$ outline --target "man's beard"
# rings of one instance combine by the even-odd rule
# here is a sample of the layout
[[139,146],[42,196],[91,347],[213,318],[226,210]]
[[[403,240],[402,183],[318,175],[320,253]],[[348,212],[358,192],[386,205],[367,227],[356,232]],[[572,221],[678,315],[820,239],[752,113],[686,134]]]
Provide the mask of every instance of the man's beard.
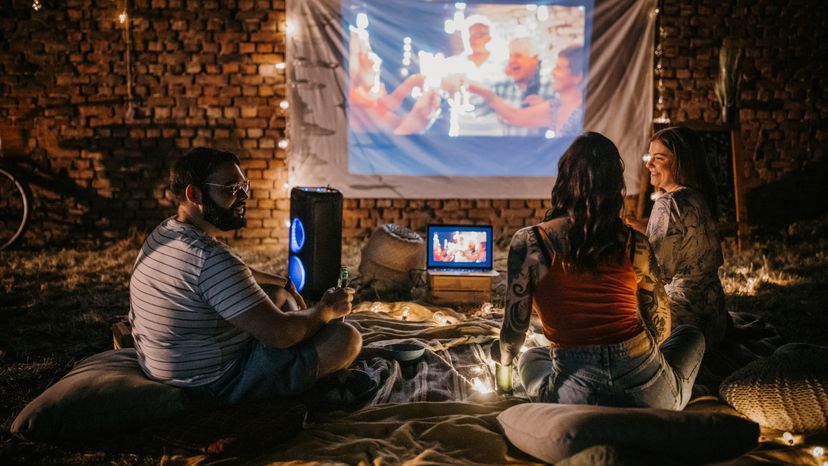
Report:
[[204,220],[213,225],[221,231],[229,231],[239,229],[245,226],[246,220],[243,213],[239,215],[235,213],[236,208],[246,203],[243,201],[237,201],[229,208],[223,208],[213,201],[209,196],[205,196],[203,206],[203,216]]

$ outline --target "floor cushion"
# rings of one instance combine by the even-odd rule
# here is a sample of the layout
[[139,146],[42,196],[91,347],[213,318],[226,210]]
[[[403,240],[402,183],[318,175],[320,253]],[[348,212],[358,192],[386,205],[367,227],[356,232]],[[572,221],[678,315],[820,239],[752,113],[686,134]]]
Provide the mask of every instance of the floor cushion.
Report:
[[144,423],[170,417],[186,412],[191,405],[184,392],[180,389],[148,379],[138,365],[135,348],[108,351],[91,356],[81,361],[65,376],[32,401],[18,414],[10,429],[12,433],[25,440],[52,440],[74,438],[102,432],[110,433],[133,428]]
[[773,355],[755,361],[736,371],[724,380],[718,389],[721,397],[741,413],[761,425],[775,429],[800,433],[816,432],[828,428],[828,347],[797,344],[790,344],[779,348]]
[[525,403],[510,408],[502,412],[497,418],[509,441],[522,451],[546,462],[554,463],[592,447],[603,445],[688,461],[711,462],[736,457],[752,449],[758,444],[759,426],[755,423],[737,416],[719,413],[681,412],[651,408],[621,408],[586,405],[567,405],[552,403]]

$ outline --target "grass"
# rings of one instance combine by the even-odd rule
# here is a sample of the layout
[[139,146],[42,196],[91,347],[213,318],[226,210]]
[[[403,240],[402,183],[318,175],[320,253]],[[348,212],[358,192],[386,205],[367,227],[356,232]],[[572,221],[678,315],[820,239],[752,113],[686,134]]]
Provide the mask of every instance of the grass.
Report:
[[[14,417],[26,404],[64,374],[81,358],[112,347],[110,324],[128,312],[128,283],[131,266],[143,239],[138,234],[126,239],[106,244],[88,244],[70,249],[0,251],[0,413],[0,464],[157,464],[162,453],[160,448],[131,444],[98,442],[49,445],[19,441],[7,432]],[[755,312],[776,326],[785,339],[825,345],[828,325],[828,218],[795,224],[785,231],[762,235],[754,240],[751,249],[739,254],[731,242],[725,242],[725,264],[720,273],[727,296],[727,310]],[[261,247],[239,250],[250,265],[280,273],[285,271],[285,250]],[[343,263],[356,271],[362,242],[350,241],[343,250]],[[504,250],[499,250],[497,264],[503,264]]]

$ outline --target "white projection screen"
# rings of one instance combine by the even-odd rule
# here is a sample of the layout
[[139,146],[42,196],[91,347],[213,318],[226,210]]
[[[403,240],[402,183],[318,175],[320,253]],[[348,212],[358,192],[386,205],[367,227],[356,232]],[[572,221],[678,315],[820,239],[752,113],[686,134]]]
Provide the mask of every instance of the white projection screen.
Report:
[[574,137],[585,131],[598,131],[616,142],[625,164],[627,194],[638,193],[641,163],[652,121],[653,35],[655,0],[591,0],[536,2],[493,0],[466,2],[399,0],[307,0],[287,2],[287,82],[291,116],[289,123],[289,184],[299,186],[331,186],[354,198],[500,198],[525,199],[549,197],[559,158]]

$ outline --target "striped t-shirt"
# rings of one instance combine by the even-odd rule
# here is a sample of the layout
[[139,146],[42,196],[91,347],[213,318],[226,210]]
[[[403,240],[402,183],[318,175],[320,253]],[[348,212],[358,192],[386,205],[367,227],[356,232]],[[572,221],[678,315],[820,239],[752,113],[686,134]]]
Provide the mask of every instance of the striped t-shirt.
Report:
[[182,223],[171,217],[160,224],[146,239],[135,263],[130,282],[130,321],[140,364],[145,373],[152,378],[175,386],[194,387],[210,383],[238,364],[244,347],[253,337],[227,322],[268,298],[255,281],[249,268],[225,245],[189,224]]

